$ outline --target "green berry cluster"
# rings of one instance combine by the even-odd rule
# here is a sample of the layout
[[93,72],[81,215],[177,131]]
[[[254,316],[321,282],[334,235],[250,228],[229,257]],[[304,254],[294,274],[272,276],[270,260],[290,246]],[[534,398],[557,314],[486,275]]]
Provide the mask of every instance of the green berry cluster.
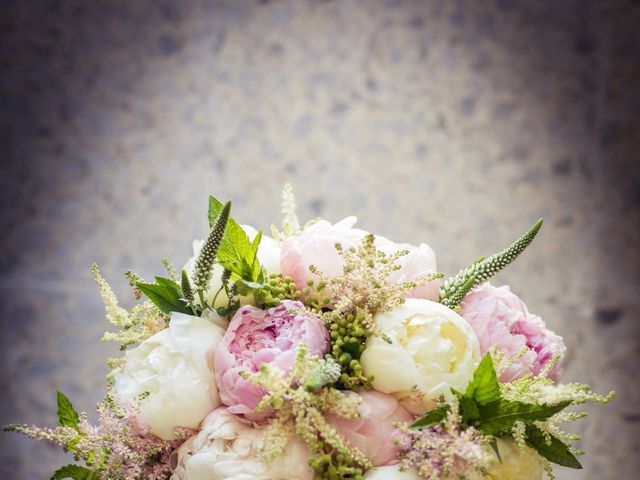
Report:
[[345,317],[333,316],[329,325],[331,344],[330,352],[324,357],[333,360],[340,365],[342,372],[338,382],[338,387],[350,389],[360,386],[370,389],[373,377],[364,375],[359,359],[365,348],[365,343],[370,334],[370,330],[365,324],[366,316],[361,313],[356,314],[350,314]]
[[354,464],[354,461],[350,454],[336,453],[322,453],[309,460],[309,465],[315,472],[314,480],[362,480],[364,474],[364,470]]
[[255,292],[256,300],[259,305],[263,308],[268,308],[276,306],[283,300],[288,299],[297,300],[301,297],[302,293],[296,286],[294,280],[290,277],[285,277],[281,274],[271,274],[264,286]]
[[316,282],[312,279],[307,279],[307,286],[303,289],[302,293],[304,296],[304,302],[307,307],[315,309],[319,311],[328,308],[331,302],[331,298],[327,295],[326,291],[327,283],[323,279]]

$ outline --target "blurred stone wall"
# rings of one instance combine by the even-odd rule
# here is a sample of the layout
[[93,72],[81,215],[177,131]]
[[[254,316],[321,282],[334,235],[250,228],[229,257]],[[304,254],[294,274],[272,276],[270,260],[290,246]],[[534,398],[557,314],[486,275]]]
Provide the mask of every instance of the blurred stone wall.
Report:
[[[632,1],[263,1],[8,1],[1,2],[0,224],[1,422],[55,423],[55,389],[66,391],[80,409],[91,411],[103,392],[106,356],[117,354],[115,346],[98,343],[106,324],[89,268],[96,261],[127,306],[131,304],[122,271],[130,268],[149,278],[162,270],[159,259],[166,255],[180,266],[191,253],[191,240],[205,235],[207,194],[234,200],[234,217],[263,229],[279,219],[279,193],[285,180],[295,184],[301,217],[323,216],[333,221],[355,213],[362,227],[400,241],[427,242],[437,251],[440,271],[452,274],[471,261],[505,246],[541,215],[546,223],[534,246],[495,281],[508,284],[565,339],[570,349],[564,380],[589,382],[598,392],[619,391],[613,406],[595,408],[578,429],[586,437],[581,445],[589,451],[582,473],[558,469],[560,479],[631,479],[640,467],[638,363],[640,161],[639,157],[640,7]],[[2,478],[43,479],[67,459],[57,450],[15,435],[0,434]]]

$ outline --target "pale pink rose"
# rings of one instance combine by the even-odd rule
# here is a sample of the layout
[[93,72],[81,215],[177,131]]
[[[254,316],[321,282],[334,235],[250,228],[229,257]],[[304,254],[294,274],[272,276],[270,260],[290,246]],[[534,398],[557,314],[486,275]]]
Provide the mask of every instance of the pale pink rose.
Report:
[[235,414],[251,414],[266,391],[254,383],[241,377],[240,372],[256,373],[262,364],[269,364],[277,367],[286,374],[294,366],[297,347],[302,344],[306,345],[309,354],[321,356],[328,350],[329,338],[327,329],[319,319],[301,314],[297,311],[303,310],[303,303],[296,301],[284,300],[281,304],[268,310],[264,310],[251,306],[243,306],[237,311],[216,351],[214,363],[216,381],[222,403],[228,406],[228,410]]
[[394,425],[398,423],[411,423],[414,417],[391,395],[375,391],[361,391],[362,402],[358,408],[361,418],[353,419],[348,419],[332,415],[327,415],[327,420],[335,426],[339,433],[343,435],[350,445],[357,448],[370,459],[374,466],[390,465],[396,462],[400,448],[395,441],[401,441],[403,435]]
[[[548,329],[541,318],[530,313],[525,305],[507,286],[495,287],[486,282],[466,295],[461,305],[460,315],[467,320],[475,331],[479,340],[482,354],[489,352],[494,348],[510,357],[517,357],[513,362],[500,376],[500,381],[507,382],[521,377],[529,373],[538,375],[553,356],[557,354],[564,355],[566,348],[561,337]],[[549,376],[556,381],[560,371],[559,362],[553,368]],[[524,349],[524,355],[519,356]]]
[[[299,289],[305,289],[308,279],[318,280],[311,272],[309,268],[312,264],[329,279],[343,275],[344,260],[335,247],[339,243],[344,250],[359,247],[368,232],[353,227],[357,221],[356,217],[348,217],[333,225],[323,219],[306,228],[300,235],[288,238],[283,242],[280,259],[280,267],[283,274],[292,277]],[[407,244],[397,244],[383,237],[376,236],[375,246],[388,255],[407,249],[410,253],[403,256],[397,261],[401,268],[391,274],[390,280],[399,283],[413,281],[436,272],[436,261],[434,252],[428,245],[422,244],[418,247]],[[423,298],[437,301],[439,297],[439,280],[433,280],[420,285],[407,295],[414,298]]]

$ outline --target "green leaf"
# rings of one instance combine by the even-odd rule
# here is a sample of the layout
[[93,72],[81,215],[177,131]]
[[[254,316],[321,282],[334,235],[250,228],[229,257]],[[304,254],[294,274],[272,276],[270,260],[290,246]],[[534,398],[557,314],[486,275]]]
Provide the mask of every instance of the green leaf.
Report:
[[[249,239],[248,235],[233,218],[229,218],[223,239],[217,252],[217,260],[224,268],[229,270],[238,278],[251,282],[259,281],[261,277],[262,268],[257,258],[257,253],[262,235],[259,231],[252,243]],[[209,222],[215,221],[223,206],[219,201],[210,195],[209,204]]]
[[213,196],[209,196],[208,219],[210,227],[214,225],[216,220],[221,212],[224,205]]
[[79,419],[79,415],[66,395],[60,391],[57,391],[57,408],[58,424],[59,426],[68,427],[78,430]]
[[515,401],[499,400],[499,401],[480,407],[480,414],[479,427],[485,434],[492,435],[498,435],[505,434],[511,431],[516,421],[519,421],[527,423],[535,421],[545,420],[559,412],[571,404],[570,400],[559,403],[555,405],[541,404],[532,404]]
[[427,427],[439,423],[446,418],[447,415],[450,410],[450,405],[443,405],[429,411],[422,417],[410,425],[410,429],[411,428],[417,429]]
[[92,480],[97,478],[96,473],[84,467],[77,465],[70,464],[60,468],[54,472],[50,479],[51,480],[61,480],[65,479],[80,480]]
[[156,283],[156,284],[166,288],[175,292],[180,295],[180,287],[177,282],[168,278],[157,276],[155,277]]
[[502,462],[501,454],[500,453],[497,442],[497,438],[496,437],[492,437],[489,443],[496,455],[499,461]]
[[526,443],[532,448],[536,450],[539,454],[550,462],[563,466],[575,469],[582,469],[582,465],[571,451],[568,446],[555,436],[547,435],[537,427],[533,425],[527,425],[526,432]]
[[538,420],[545,420],[572,404],[569,400],[552,405],[548,404],[532,404],[501,399],[500,386],[491,356],[487,354],[483,358],[474,372],[473,378],[469,383],[464,394],[453,389],[453,393],[458,397],[460,412],[464,424],[473,426],[481,430],[488,435],[501,435],[508,434],[513,427],[516,421],[528,423]]
[[239,279],[236,283],[236,286],[240,295],[247,295],[253,291],[258,290],[264,287],[264,283],[260,282],[256,282],[248,281],[243,279]]
[[[148,298],[158,309],[164,313],[177,312],[188,314],[193,313],[189,311],[187,307],[181,299],[181,295],[180,290],[164,283],[163,285],[156,284],[140,283],[138,286],[139,290],[148,297]],[[162,279],[171,282],[177,286],[175,283],[167,279]],[[157,279],[162,277],[156,277]]]
[[482,359],[475,371],[472,381],[468,385],[465,396],[471,398],[480,405],[485,405],[500,399],[500,387],[496,372],[490,354],[486,354]]
[[459,402],[460,413],[462,418],[463,423],[467,425],[475,424],[476,422],[481,416],[479,407],[475,400],[465,395],[461,395],[463,396],[458,396]]

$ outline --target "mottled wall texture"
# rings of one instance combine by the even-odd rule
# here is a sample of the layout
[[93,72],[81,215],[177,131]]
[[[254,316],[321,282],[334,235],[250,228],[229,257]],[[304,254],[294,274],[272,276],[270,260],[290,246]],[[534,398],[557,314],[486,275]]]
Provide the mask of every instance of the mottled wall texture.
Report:
[[[640,136],[640,7],[638,2],[577,0],[415,1],[352,0],[196,1],[50,1],[4,0],[0,6],[0,159],[0,218],[1,422],[55,423],[55,389],[65,390],[81,409],[91,411],[104,390],[105,358],[117,350],[98,341],[107,324],[88,266],[97,261],[126,305],[132,304],[122,272],[129,267],[147,277],[161,271],[160,257],[167,256],[180,266],[190,254],[192,239],[205,235],[207,194],[233,200],[236,219],[264,228],[279,218],[279,193],[285,180],[294,183],[302,217],[324,216],[332,221],[356,213],[363,227],[400,241],[427,242],[437,251],[440,271],[449,273],[504,246],[542,215],[547,222],[535,243],[497,282],[507,283],[567,341],[570,351],[564,380],[589,382],[601,393],[615,388],[619,395],[611,407],[596,407],[578,429],[585,437],[585,471],[557,470],[560,479],[632,479],[640,468],[639,312]],[[0,477],[43,480],[67,458],[57,450],[15,435],[0,434]]]

